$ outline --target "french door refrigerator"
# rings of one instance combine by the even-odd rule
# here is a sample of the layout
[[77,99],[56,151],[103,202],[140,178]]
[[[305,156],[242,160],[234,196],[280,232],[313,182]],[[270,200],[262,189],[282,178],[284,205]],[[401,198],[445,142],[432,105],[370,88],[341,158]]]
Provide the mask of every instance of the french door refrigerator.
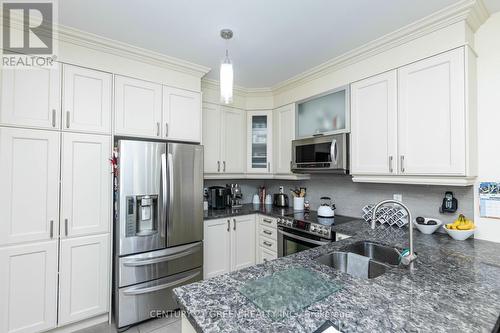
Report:
[[120,328],[157,316],[178,308],[172,293],[173,288],[203,279],[203,253],[203,146],[177,143],[118,140],[116,145],[117,151],[117,172],[115,176],[115,211],[114,222],[115,239],[114,262],[114,309],[116,325]]

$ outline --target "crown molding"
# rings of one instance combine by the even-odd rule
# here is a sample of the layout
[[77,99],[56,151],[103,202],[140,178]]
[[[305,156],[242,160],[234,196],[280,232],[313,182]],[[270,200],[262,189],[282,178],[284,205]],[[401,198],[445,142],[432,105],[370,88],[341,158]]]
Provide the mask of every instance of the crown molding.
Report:
[[[273,94],[273,92],[272,88],[247,88],[240,86],[235,85],[233,89],[235,94],[237,94],[241,96],[246,96],[251,94],[254,95],[266,95]],[[206,87],[205,88],[218,90],[220,86],[218,80],[206,78],[202,78],[202,87]]]

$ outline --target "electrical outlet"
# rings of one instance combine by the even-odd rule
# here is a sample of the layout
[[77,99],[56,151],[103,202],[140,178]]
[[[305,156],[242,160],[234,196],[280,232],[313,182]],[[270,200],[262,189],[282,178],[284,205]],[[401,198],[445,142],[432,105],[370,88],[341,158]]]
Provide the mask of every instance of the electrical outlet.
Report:
[[393,199],[398,201],[402,202],[402,194],[393,194]]

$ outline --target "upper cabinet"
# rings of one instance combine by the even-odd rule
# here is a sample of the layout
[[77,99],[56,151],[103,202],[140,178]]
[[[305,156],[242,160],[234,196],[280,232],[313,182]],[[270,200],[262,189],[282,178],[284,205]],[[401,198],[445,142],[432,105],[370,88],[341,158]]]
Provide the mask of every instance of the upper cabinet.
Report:
[[178,141],[201,142],[201,106],[200,93],[164,86],[163,89],[163,137],[169,139]]
[[81,131],[107,134],[111,134],[111,116],[112,94],[112,74],[70,65],[64,65],[63,70],[63,129],[71,131]]
[[18,126],[48,129],[59,129],[61,125],[60,116],[60,84],[61,80],[60,69],[60,65],[56,64],[53,68],[32,68],[28,70],[18,69],[2,69],[1,84],[1,97],[0,124]]
[[247,114],[247,173],[272,173],[272,111],[249,111]]
[[161,138],[162,96],[162,86],[158,84],[122,76],[115,76],[115,133],[119,135],[138,136],[142,137]]
[[295,139],[295,104],[290,104],[273,110],[274,141],[274,172],[277,174],[291,174],[292,153],[291,146],[291,141]]
[[[411,64],[352,84],[351,89],[352,120],[351,147],[351,162],[354,181],[400,182],[393,179],[405,180],[410,183],[467,185],[475,175],[474,158],[470,156],[474,138],[470,128],[467,124],[473,122],[474,112],[467,104],[473,91],[466,91],[466,78],[471,78],[475,73],[466,72],[466,68],[473,68],[473,63],[466,65],[467,59],[472,62],[466,48],[459,48]],[[390,176],[385,178],[367,177],[367,175]]]
[[305,101],[299,103],[297,107],[297,117],[296,138],[302,138],[318,135],[323,135],[347,132],[349,131],[349,87],[346,86],[327,93],[322,95],[313,97]]
[[208,103],[203,103],[202,120],[202,143],[204,147],[204,173],[217,173],[221,172],[221,131],[222,127],[221,120],[221,108],[219,105]]

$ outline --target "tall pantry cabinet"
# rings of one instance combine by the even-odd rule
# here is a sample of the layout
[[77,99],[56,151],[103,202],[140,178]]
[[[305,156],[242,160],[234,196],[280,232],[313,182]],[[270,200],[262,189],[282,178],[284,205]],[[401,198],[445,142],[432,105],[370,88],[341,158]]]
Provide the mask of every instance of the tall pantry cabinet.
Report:
[[0,228],[4,231],[0,235],[0,265],[3,269],[0,275],[0,332],[40,332],[109,312],[111,178],[111,126],[112,74],[69,65],[58,64],[55,68],[22,70],[3,69],[1,78],[0,123]]

